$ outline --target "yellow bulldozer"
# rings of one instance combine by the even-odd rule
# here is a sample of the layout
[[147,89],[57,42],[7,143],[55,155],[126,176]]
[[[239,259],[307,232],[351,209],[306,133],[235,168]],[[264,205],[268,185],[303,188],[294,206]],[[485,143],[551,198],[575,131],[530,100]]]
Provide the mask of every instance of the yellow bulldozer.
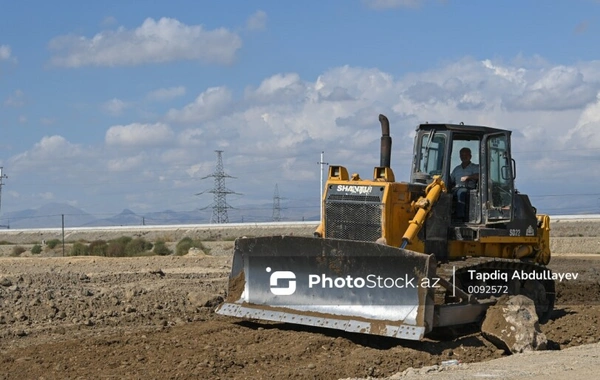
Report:
[[[236,239],[226,300],[217,309],[217,313],[243,318],[282,322],[414,340],[421,340],[436,327],[463,325],[480,321],[489,306],[494,305],[501,296],[523,294],[534,300],[539,319],[545,321],[553,309],[555,294],[553,274],[546,266],[550,259],[549,240],[550,216],[537,214],[528,197],[515,189],[516,165],[511,155],[511,132],[507,130],[460,124],[421,124],[416,128],[410,182],[397,182],[390,164],[392,143],[388,118],[379,115],[382,130],[379,166],[375,167],[372,179],[364,179],[339,165],[330,165],[323,195],[321,221],[313,237],[279,236]],[[467,182],[457,179],[453,169],[461,164],[460,151],[466,148],[475,170]]]

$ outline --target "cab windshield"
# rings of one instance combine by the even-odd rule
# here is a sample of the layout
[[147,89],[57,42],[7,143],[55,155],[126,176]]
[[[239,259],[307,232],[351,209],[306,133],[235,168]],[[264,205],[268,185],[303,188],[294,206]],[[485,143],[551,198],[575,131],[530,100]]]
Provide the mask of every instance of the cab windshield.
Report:
[[443,171],[444,151],[446,136],[442,134],[436,134],[435,131],[423,135],[420,146],[421,146],[417,171],[423,173],[430,175],[442,175]]

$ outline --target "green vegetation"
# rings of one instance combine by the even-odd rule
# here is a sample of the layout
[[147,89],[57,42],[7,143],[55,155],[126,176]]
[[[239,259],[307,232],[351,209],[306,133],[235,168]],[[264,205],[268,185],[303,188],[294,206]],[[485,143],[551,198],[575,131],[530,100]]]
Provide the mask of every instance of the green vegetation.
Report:
[[24,247],[20,246],[16,245],[18,246],[14,246],[12,250],[11,256],[15,257],[19,256],[24,252],[27,250]]
[[138,256],[148,251],[151,251],[153,247],[152,243],[148,242],[142,238],[136,238],[131,240],[127,243],[125,248],[125,252],[127,256]]
[[107,242],[103,240],[95,240],[90,243],[89,246],[90,255],[95,256],[107,256],[107,252],[108,246]]
[[61,244],[61,240],[57,239],[52,239],[48,241],[47,240],[46,245],[51,249],[53,249],[60,244]]
[[175,255],[181,256],[187,254],[191,248],[197,248],[201,250],[205,253],[208,254],[210,250],[205,246],[203,244],[199,239],[193,239],[189,237],[185,237],[177,243]]
[[169,255],[173,253],[166,245],[167,244],[163,241],[157,241],[154,246],[153,252],[158,255],[164,256]]
[[131,257],[147,255],[149,254],[153,247],[152,243],[148,242],[141,238],[134,238],[126,236],[108,241],[100,240],[95,240],[88,244],[82,241],[74,242],[70,251],[70,255],[75,256],[89,256],[87,255],[110,257]]
[[[201,250],[206,254],[210,254],[210,248],[204,245],[201,240],[188,237],[183,238],[176,244],[175,253],[167,246],[167,242],[161,238],[154,244],[140,237],[134,238],[127,236],[123,236],[118,238],[110,240],[97,240],[90,242],[83,240],[68,243],[68,248],[67,255],[72,256],[90,256],[113,257],[132,257],[154,255],[166,256],[174,254],[180,256],[187,254],[191,248],[196,248]],[[46,242],[46,251],[58,248],[62,245],[62,241],[58,239],[53,239]],[[11,256],[19,256],[27,250],[21,246],[17,245],[12,248],[12,252]],[[34,243],[31,249],[31,253],[36,255],[42,253],[44,247],[38,243]]]
[[71,256],[89,256],[90,252],[89,246],[81,242],[77,242],[72,245],[72,246],[69,252],[70,257]]
[[108,257],[126,257],[126,245],[133,239],[130,237],[124,236],[110,241],[109,240],[106,255]]
[[[222,241],[234,241],[239,237],[235,236],[228,236],[230,237],[225,237],[221,239],[218,240]],[[248,237],[253,237],[255,236],[247,235],[245,236]]]

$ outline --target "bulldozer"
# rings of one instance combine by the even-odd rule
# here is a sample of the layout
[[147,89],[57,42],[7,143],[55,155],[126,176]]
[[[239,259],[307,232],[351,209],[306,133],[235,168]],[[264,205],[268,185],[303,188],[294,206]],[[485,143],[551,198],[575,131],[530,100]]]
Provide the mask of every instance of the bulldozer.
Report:
[[[240,238],[235,241],[231,272],[225,301],[216,309],[216,313],[247,319],[271,321],[413,340],[422,340],[436,328],[480,323],[488,308],[504,295],[526,295],[534,301],[539,320],[544,322],[553,310],[555,295],[554,274],[546,266],[550,260],[550,217],[539,213],[527,197],[515,188],[516,164],[511,154],[511,131],[483,126],[456,124],[419,124],[415,131],[410,181],[397,183],[391,165],[392,142],[388,117],[379,114],[381,129],[380,163],[374,169],[372,178],[364,179],[340,165],[330,165],[322,199],[321,221],[313,236],[273,236]],[[478,170],[478,179],[467,186],[456,186],[451,169],[460,164],[459,151],[468,147]],[[457,198],[459,192],[463,193],[461,202]]]

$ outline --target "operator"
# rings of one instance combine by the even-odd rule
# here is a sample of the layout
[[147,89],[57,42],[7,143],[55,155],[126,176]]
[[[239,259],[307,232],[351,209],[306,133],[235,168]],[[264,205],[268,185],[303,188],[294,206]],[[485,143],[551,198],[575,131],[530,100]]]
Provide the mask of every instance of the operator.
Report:
[[479,165],[472,163],[471,160],[472,157],[470,148],[464,147],[459,151],[461,164],[455,167],[451,174],[451,183],[453,187],[453,191],[457,199],[457,203],[455,211],[455,216],[460,219],[464,219],[466,215],[466,200],[469,189],[474,189],[479,179]]

